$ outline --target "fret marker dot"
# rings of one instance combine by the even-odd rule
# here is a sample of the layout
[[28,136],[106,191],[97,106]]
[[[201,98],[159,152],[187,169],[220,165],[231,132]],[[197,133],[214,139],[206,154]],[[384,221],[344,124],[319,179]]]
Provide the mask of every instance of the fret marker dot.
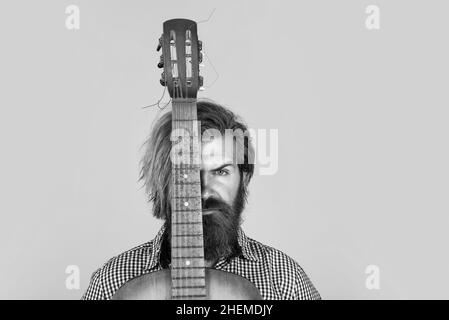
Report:
[[188,207],[187,206],[190,204],[188,202],[184,202],[184,206]]
[[186,262],[187,267],[188,266],[192,263],[188,260]]

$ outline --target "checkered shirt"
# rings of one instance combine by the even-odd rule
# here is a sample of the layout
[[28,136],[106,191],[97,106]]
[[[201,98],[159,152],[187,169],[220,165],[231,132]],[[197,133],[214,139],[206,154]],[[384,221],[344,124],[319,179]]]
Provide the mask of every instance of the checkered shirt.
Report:
[[[237,235],[242,254],[231,259],[222,259],[212,268],[225,271],[239,275],[251,281],[259,290],[264,300],[290,299],[297,300],[317,300],[322,298],[304,271],[297,262],[279,250],[262,244],[246,236],[240,228]],[[110,299],[122,285],[133,278],[144,274],[162,269],[160,261],[161,244],[165,230],[164,225],[154,239],[146,243],[125,252],[111,259],[93,274],[89,285],[82,299],[88,300],[93,299]]]

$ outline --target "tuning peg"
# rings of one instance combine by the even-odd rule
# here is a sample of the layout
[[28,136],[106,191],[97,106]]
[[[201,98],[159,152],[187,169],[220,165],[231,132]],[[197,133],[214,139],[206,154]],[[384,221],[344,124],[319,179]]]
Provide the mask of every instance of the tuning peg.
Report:
[[159,51],[162,47],[162,37],[160,37],[159,40],[158,45],[156,50]]
[[198,50],[201,51],[202,49],[202,41],[200,40],[198,40]]
[[203,59],[203,55],[200,51],[199,55],[199,59],[198,57],[199,60],[199,63],[202,63]]
[[200,91],[204,91],[205,89],[203,86],[203,81],[204,83],[203,78],[203,76],[199,76],[198,81],[199,89]]
[[165,76],[165,72],[162,72],[161,75],[160,83],[162,86],[166,86]]
[[158,64],[157,65],[158,68],[163,68],[164,64],[163,55],[161,55],[160,58],[160,60]]

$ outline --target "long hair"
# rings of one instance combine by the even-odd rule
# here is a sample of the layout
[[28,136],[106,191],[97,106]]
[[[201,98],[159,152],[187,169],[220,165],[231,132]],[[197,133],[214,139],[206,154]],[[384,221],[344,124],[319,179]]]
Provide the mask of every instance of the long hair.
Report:
[[[171,213],[171,200],[172,196],[171,179],[172,164],[170,154],[171,152],[172,142],[170,138],[172,126],[172,113],[169,111],[161,116],[155,123],[149,137],[144,143],[145,149],[144,155],[141,161],[140,181],[143,181],[148,198],[148,201],[153,203],[153,214],[156,218],[165,219],[169,218]],[[208,129],[216,129],[225,135],[225,129],[241,130],[247,134],[248,128],[238,116],[228,109],[209,99],[202,99],[197,101],[197,118],[201,125],[201,133]],[[243,144],[244,148],[244,159],[243,163],[238,163],[241,180],[241,184],[244,183],[242,178],[244,173],[246,174],[246,182],[243,186],[244,198],[246,202],[247,195],[247,185],[253,176],[254,170],[254,162],[250,160],[254,158],[254,150],[249,135],[245,135]]]

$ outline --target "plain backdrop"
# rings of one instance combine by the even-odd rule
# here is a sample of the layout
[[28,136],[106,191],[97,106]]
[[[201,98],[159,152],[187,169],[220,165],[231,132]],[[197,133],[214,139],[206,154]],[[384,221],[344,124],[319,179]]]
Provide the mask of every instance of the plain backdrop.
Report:
[[[192,1],[44,0],[40,1],[6,0],[0,4],[0,149],[0,247],[0,299],[79,299],[89,284],[90,275],[111,257],[153,238],[162,223],[151,216],[151,207],[138,180],[142,146],[160,110],[142,107],[157,102],[164,89],[159,85],[160,71],[156,66],[160,55],[155,50],[165,20],[176,18],[208,20],[197,25],[206,55],[204,71],[206,89],[200,96],[211,98],[240,114],[252,128],[279,130],[279,167],[276,175],[254,175],[243,227],[248,236],[285,252],[301,264],[324,299],[384,299],[449,298],[448,217],[448,73],[447,14],[449,7],[447,1],[367,1],[363,0],[323,1]],[[373,4],[380,8],[380,30],[369,30],[365,27],[366,7]],[[68,30],[65,25],[67,5],[77,5],[80,10],[80,30]],[[66,289],[66,267],[72,265],[80,267],[80,289]],[[380,268],[380,289],[368,290],[366,268],[372,264]]]

